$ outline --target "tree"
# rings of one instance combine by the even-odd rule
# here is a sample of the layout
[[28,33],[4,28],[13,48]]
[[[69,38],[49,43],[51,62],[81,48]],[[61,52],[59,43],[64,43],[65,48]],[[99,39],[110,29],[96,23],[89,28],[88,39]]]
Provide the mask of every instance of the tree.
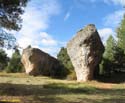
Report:
[[125,57],[124,50],[122,49],[117,46],[115,52],[115,71],[120,72],[124,71],[125,69]]
[[9,30],[20,30],[21,28],[21,23],[22,21],[21,16],[24,12],[24,8],[26,5],[28,1],[29,0],[0,0],[0,27],[3,27]]
[[[74,80],[76,79],[76,74],[74,70],[74,68],[71,61],[69,56],[67,52],[67,49],[63,47],[62,47],[57,56],[57,58],[63,66],[65,68],[69,71],[69,73],[67,77],[67,79]],[[63,70],[65,70],[64,68]]]
[[106,74],[110,75],[112,73],[117,72],[121,72],[125,71],[125,14],[124,16],[120,24],[120,25],[117,30],[117,41],[115,41],[115,39],[111,36],[108,38],[105,49],[105,52],[103,56],[103,59],[100,65],[100,70],[101,74]]
[[115,67],[116,57],[115,59],[116,51],[116,42],[112,35],[110,35],[106,43],[105,50],[105,52],[104,52],[102,61],[100,65],[100,74],[106,74],[110,75],[112,71],[113,73],[113,69],[115,68],[114,65]]
[[117,47],[116,57],[117,61],[117,65],[119,65],[118,69],[119,68],[121,68],[121,72],[123,70],[125,70],[125,15],[124,15],[119,27],[118,26],[117,32],[117,36],[118,40]]
[[21,72],[23,67],[21,61],[21,57],[20,53],[18,49],[16,49],[12,56],[12,58],[10,60],[6,69],[7,72],[13,72],[13,73],[17,72]]
[[26,5],[28,1],[29,0],[0,0],[0,45],[1,47],[5,46],[4,43],[7,42],[8,42],[8,46],[7,44],[6,46],[12,47],[10,46],[14,44],[11,42],[15,42],[15,38],[12,34],[8,33],[4,30],[2,29],[13,30],[19,31],[21,29],[22,25],[21,26],[22,21],[21,16],[24,12],[24,8]]
[[117,45],[115,40],[111,34],[107,40],[104,54],[104,58],[105,58],[111,61],[111,62],[115,61],[115,53],[116,45]]
[[71,61],[69,56],[67,52],[67,49],[63,47],[62,47],[57,56],[57,59],[69,70],[73,70],[74,68]]
[[0,49],[0,70],[3,70],[7,65],[9,58],[7,56],[6,52],[2,49]]
[[117,31],[118,45],[119,48],[123,49],[125,55],[125,14],[124,16],[119,27],[118,27]]
[[17,47],[16,46],[16,39],[12,34],[8,33],[1,29],[0,30],[0,47],[4,47],[8,49],[13,48]]

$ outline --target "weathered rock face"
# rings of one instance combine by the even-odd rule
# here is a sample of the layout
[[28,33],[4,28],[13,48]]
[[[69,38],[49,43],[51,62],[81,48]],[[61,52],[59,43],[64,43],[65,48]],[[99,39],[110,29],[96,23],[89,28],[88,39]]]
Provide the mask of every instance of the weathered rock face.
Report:
[[52,57],[46,53],[40,50],[40,49],[28,47],[29,48],[24,49],[23,51],[22,58],[21,60],[25,68],[26,73],[30,75],[37,75],[41,74],[47,76],[56,76],[59,74],[55,73],[59,71],[57,70],[61,68],[59,68],[60,64],[59,66],[59,61],[53,57]]
[[100,63],[102,56],[102,55],[104,51],[104,47],[102,43],[98,33],[94,25],[93,24],[89,24],[89,25],[85,27],[86,28],[80,30],[74,38],[73,36],[73,39],[69,41],[69,43],[67,45],[67,51],[69,55],[75,69],[76,74],[77,78],[77,81],[87,81],[93,79],[93,73],[96,66]]

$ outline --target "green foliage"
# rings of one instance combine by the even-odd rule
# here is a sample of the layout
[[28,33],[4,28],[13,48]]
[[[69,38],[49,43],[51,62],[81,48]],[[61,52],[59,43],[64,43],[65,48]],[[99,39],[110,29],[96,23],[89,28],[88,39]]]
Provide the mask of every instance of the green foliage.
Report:
[[112,74],[113,70],[113,68],[114,64],[109,60],[103,57],[102,61],[100,65],[99,74],[101,75],[110,76]]
[[116,51],[115,53],[116,47],[116,42],[113,37],[113,36],[110,35],[106,43],[105,51],[103,57],[102,61],[100,65],[100,71],[99,71],[101,75],[110,75],[112,72],[114,68],[115,61],[116,61],[115,57]]
[[106,44],[105,51],[104,56],[103,54],[103,59],[100,65],[100,74],[108,75],[106,74],[110,75],[115,72],[124,72],[125,70],[125,14],[118,29],[117,30],[117,39],[118,39],[116,42],[112,36],[109,37]]
[[51,77],[59,78],[63,78],[62,79],[67,77],[68,73],[69,75],[69,70],[68,69],[63,66],[65,65],[60,64],[60,61],[58,65],[57,63],[58,66],[55,68],[51,69],[50,74]]
[[[68,69],[63,66],[59,61],[55,61],[55,62],[53,62],[53,64],[50,63],[50,64],[44,65],[45,67],[41,67],[39,69],[40,70],[40,74],[44,75],[44,76],[48,76],[53,78],[60,78],[60,79],[63,79],[66,78],[67,74],[69,73]],[[53,65],[53,64],[55,64]]]
[[76,80],[77,79],[76,74],[76,73],[73,69],[67,77],[67,80]]
[[117,36],[118,40],[116,53],[116,57],[115,57],[117,61],[116,64],[117,62],[117,67],[121,69],[117,71],[125,71],[125,14],[118,29],[117,30]]
[[4,66],[7,66],[8,61],[9,57],[8,59],[6,52],[2,49],[0,49],[0,70],[2,70],[6,67]]
[[28,1],[29,0],[0,0],[0,12],[1,10],[0,15],[0,27],[3,27],[10,30],[20,30],[21,28],[21,21],[22,23],[21,15],[22,13],[23,15],[24,11],[23,7],[25,7]]
[[21,57],[21,56],[18,49],[16,49],[12,56],[12,58],[10,60],[6,69],[7,72],[13,72],[13,73],[17,72],[21,72],[22,70]]
[[125,53],[125,16],[124,14],[123,20],[122,20],[120,25],[118,29],[117,28],[117,33],[118,43],[118,47],[124,50],[124,55]]
[[15,44],[13,47],[13,43],[14,45],[16,40],[15,37],[13,35],[4,30],[5,29],[10,30],[14,30],[18,31],[21,29],[22,25],[21,22],[22,24],[22,20],[21,16],[24,12],[24,8],[29,0],[0,0],[0,47],[14,48]]
[[116,46],[116,42],[112,35],[110,35],[106,43],[105,51],[104,54],[104,58],[108,59],[110,61],[115,61],[115,52]]
[[57,56],[57,58],[63,66],[64,69],[65,67],[64,71],[66,68],[69,72],[69,76],[68,74],[67,79],[76,79],[76,75],[74,69],[74,68],[71,61],[69,56],[67,52],[67,49],[63,47],[62,47]]
[[71,70],[75,69],[74,68],[71,61],[69,56],[67,52],[67,49],[63,47],[62,47],[60,51],[57,56],[57,58],[67,69]]
[[8,49],[11,48],[15,48],[16,46],[16,39],[12,34],[8,33],[1,29],[0,30],[0,47],[4,47]]

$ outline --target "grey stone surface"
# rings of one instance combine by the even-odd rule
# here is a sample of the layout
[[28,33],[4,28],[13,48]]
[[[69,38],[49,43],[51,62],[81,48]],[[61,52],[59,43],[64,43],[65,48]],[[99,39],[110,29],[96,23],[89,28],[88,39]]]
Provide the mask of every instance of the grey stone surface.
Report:
[[83,29],[82,29],[78,32],[77,33],[75,37],[74,37],[68,42],[67,47],[67,51],[69,55],[75,69],[76,74],[77,78],[77,81],[85,81],[92,80],[93,78],[93,73],[96,66],[100,63],[102,56],[102,55],[104,51],[104,47],[97,31],[95,25],[91,24],[90,24],[87,26]]
[[54,76],[58,74],[56,74],[57,70],[57,69],[61,69],[59,68],[60,64],[59,66],[59,61],[55,58],[44,52],[39,49],[35,48],[27,47],[27,48],[23,50],[22,57],[22,59],[21,60],[24,66],[25,70],[26,73],[30,75],[42,75],[40,74],[47,76]]

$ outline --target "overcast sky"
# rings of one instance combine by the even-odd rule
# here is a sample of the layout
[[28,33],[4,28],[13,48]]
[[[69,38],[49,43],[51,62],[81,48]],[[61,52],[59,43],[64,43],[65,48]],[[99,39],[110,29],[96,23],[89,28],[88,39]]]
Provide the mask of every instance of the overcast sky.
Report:
[[[21,30],[17,33],[16,31],[15,35],[20,46],[23,48],[27,47],[28,45],[32,45],[33,47],[37,47],[46,52],[54,56],[58,53],[61,47],[66,45],[66,44],[76,33],[78,31],[82,28],[88,24],[95,24],[102,39],[104,43],[105,42],[109,35],[115,35],[115,32],[114,34],[116,28],[119,24],[122,18],[125,11],[125,9],[122,8],[125,4],[125,0],[31,0],[26,7],[24,15],[22,15],[23,21],[23,26]],[[11,51],[8,51],[9,55],[11,54]]]

